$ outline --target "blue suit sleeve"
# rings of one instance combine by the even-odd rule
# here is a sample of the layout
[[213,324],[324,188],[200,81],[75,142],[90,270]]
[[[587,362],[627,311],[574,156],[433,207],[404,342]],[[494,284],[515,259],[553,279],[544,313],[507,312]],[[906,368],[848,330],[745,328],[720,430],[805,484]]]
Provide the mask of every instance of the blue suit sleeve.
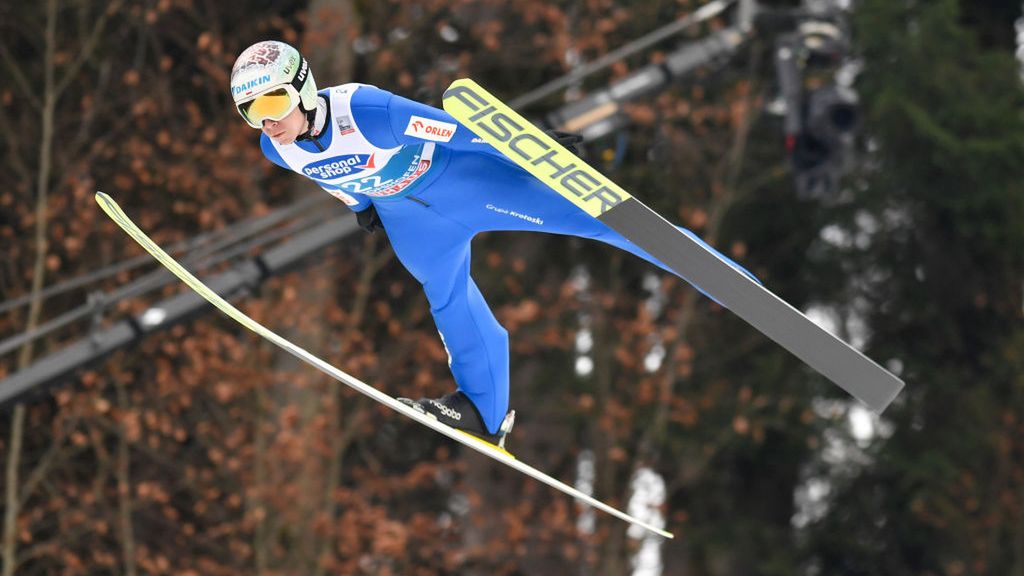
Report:
[[[503,157],[497,150],[477,137],[473,132],[461,124],[445,111],[411,100],[371,86],[361,86],[353,94],[351,104],[354,122],[367,140],[376,147],[388,149],[400,146],[432,142],[440,146],[454,150],[486,153]],[[428,137],[424,130],[424,121],[430,121],[431,128],[445,129],[445,125],[451,125],[452,133],[440,132]]]

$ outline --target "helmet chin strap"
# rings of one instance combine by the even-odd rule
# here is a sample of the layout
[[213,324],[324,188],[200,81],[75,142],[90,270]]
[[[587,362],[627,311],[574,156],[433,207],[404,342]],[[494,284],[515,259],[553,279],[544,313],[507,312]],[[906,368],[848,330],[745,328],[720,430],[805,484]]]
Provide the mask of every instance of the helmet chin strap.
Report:
[[306,118],[306,130],[298,136],[297,135],[296,140],[310,140],[313,138],[312,134],[315,118],[316,111],[307,111],[303,110]]
[[[296,138],[296,140],[312,140],[320,135],[326,122],[326,102],[321,95],[317,97],[317,106],[312,110],[307,111],[303,108],[301,102],[299,105],[306,117],[307,126],[305,131]],[[320,129],[316,129],[318,122],[318,116],[322,116],[320,124]]]

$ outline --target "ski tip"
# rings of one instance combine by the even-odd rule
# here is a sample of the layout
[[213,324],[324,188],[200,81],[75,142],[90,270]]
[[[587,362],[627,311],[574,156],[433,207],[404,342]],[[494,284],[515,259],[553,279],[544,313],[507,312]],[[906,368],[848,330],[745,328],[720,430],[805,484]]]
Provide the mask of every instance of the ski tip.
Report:
[[448,89],[450,89],[462,86],[478,87],[479,86],[476,82],[469,78],[458,78],[450,84]]
[[453,81],[445,91],[442,97],[442,101],[453,95],[458,90],[467,88],[479,91],[482,90],[478,84],[469,78],[461,78]]

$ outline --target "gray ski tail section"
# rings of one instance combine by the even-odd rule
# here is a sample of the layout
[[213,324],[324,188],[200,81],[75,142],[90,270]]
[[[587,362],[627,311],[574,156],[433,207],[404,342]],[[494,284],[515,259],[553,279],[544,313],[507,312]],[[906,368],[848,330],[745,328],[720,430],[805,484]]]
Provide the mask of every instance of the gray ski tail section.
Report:
[[685,235],[658,214],[633,197],[600,215],[598,219],[625,236],[686,279],[708,293],[737,315],[875,411],[881,414],[905,385],[901,380],[841,340],[811,321],[807,317],[771,292],[747,277]]

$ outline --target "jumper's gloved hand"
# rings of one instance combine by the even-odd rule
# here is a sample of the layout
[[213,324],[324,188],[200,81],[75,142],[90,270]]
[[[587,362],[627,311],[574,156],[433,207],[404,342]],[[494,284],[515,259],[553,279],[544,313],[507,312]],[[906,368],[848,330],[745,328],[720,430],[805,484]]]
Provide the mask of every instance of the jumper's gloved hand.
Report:
[[579,146],[583,141],[583,136],[578,133],[565,132],[560,130],[551,129],[543,131],[561,145],[576,155],[579,156],[581,152]]
[[369,233],[373,233],[378,229],[384,229],[383,225],[377,213],[374,205],[371,203],[369,207],[356,213],[358,225]]

